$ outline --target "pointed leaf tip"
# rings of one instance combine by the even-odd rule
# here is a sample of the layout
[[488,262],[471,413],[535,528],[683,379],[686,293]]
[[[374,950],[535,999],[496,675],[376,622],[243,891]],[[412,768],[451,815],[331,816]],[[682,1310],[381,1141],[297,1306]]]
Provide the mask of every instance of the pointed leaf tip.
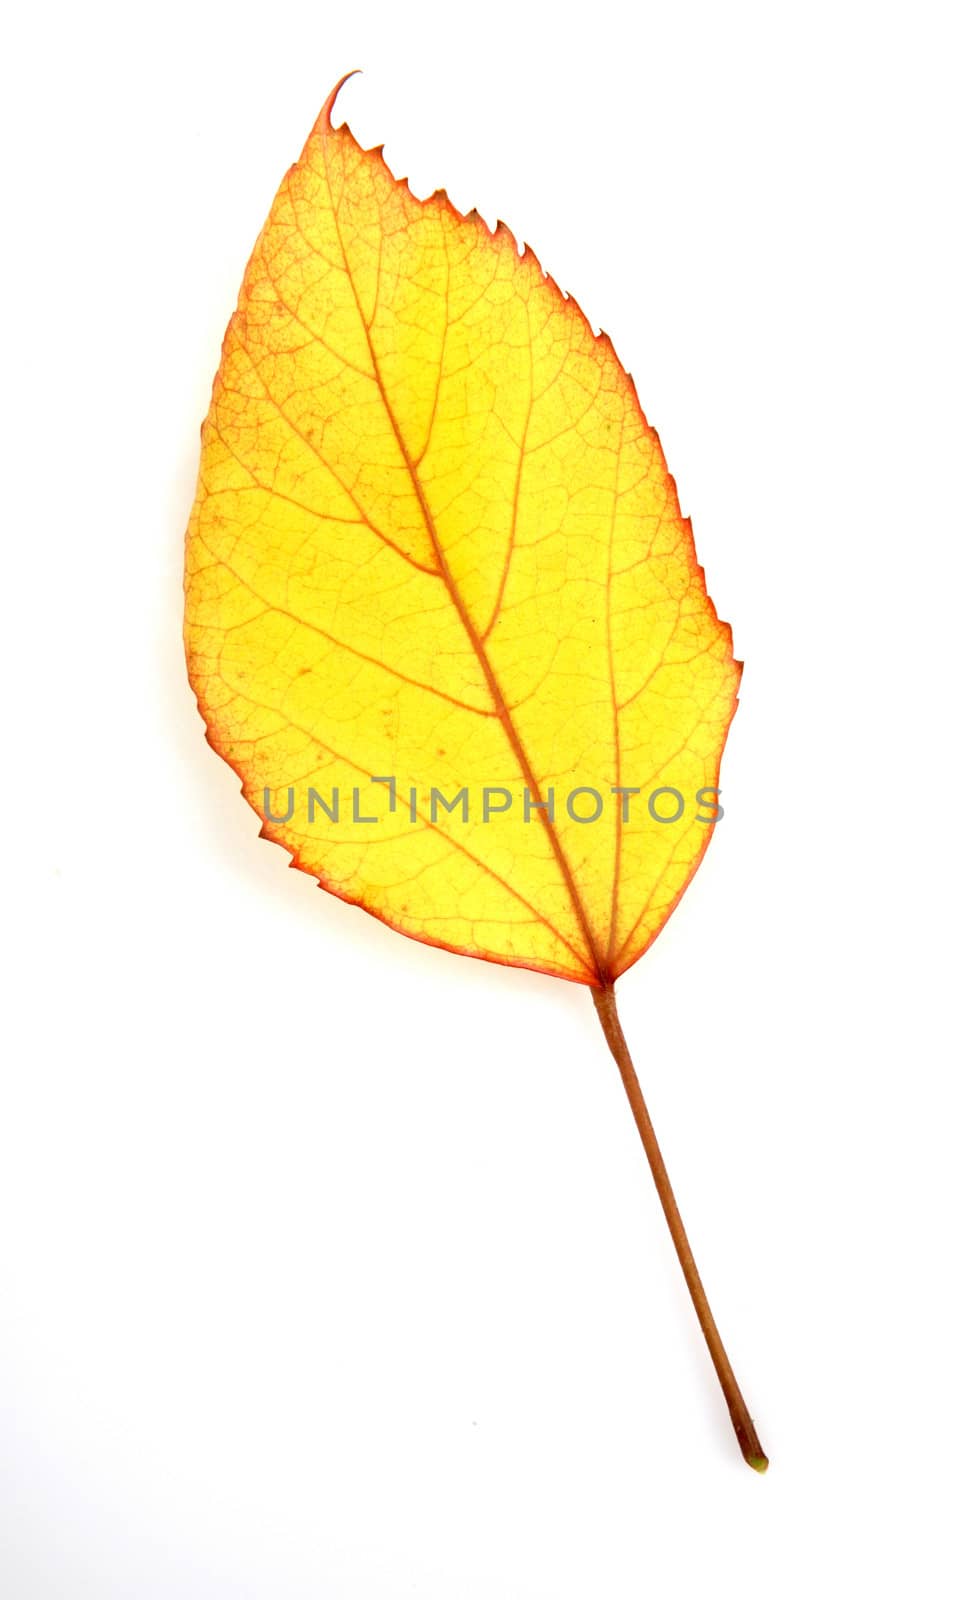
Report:
[[332,114],[338,96],[342,88],[352,77],[361,73],[362,69],[356,68],[349,71],[338,81],[330,93],[324,105],[321,115],[325,126],[332,127]]

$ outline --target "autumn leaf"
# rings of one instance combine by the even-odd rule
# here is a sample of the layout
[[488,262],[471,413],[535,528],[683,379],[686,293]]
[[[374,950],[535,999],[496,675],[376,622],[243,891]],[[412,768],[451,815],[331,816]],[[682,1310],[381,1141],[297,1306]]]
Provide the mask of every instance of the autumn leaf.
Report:
[[331,116],[339,84],[280,188],[246,269],[203,429],[199,485],[187,535],[185,635],[189,673],[212,747],[235,769],[263,830],[326,888],[414,938],[457,952],[588,984],[624,1081],[746,1460],[766,1463],[707,1307],[616,1016],[613,981],[639,958],[662,929],[701,860],[718,813],[719,765],[740,678],[728,626],[717,619],[659,442],[611,345],[506,229],[457,212],[442,191],[422,202]]

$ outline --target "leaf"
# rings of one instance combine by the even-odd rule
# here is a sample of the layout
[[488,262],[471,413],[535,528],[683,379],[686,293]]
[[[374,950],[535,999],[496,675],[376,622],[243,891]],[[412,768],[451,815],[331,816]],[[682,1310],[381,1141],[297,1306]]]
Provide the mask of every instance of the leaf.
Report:
[[[409,935],[461,952],[593,984],[623,973],[659,933],[699,863],[712,831],[697,792],[714,788],[740,676],[727,626],[717,620],[662,451],[612,347],[501,224],[493,234],[475,214],[461,218],[441,192],[422,203],[390,175],[379,150],[363,152],[347,128],[333,129],[327,108],[280,189],[245,274],[204,429],[199,489],[188,538],[187,645],[191,679],[215,749],[234,767],[269,836],[325,886]],[[568,794],[593,788],[604,807],[597,821],[572,820]],[[684,800],[676,823],[650,817],[649,795],[674,788]],[[437,803],[432,821],[431,789],[451,798],[469,788],[469,822]],[[309,821],[308,788],[328,800],[337,786],[343,802],[337,824],[316,805]],[[484,817],[483,788],[510,792],[511,809]],[[590,816],[598,801],[584,793],[570,801],[578,817]],[[370,779],[396,776],[396,810],[387,810],[390,791]],[[615,787],[636,787],[625,822]],[[353,789],[360,789],[360,814],[379,816],[374,824],[353,821]],[[654,808],[665,819],[680,803],[664,793]],[[536,807],[554,789],[554,821]]]
[[203,428],[200,479],[187,537],[186,645],[190,677],[212,746],[236,770],[263,829],[326,888],[413,937],[467,955],[530,968],[592,986],[614,1051],[612,985],[659,933],[698,866],[712,831],[720,763],[740,679],[729,628],[717,618],[660,444],[611,345],[501,223],[492,233],[475,212],[463,218],[441,191],[421,202],[331,117],[338,84],[277,195],[248,264]]

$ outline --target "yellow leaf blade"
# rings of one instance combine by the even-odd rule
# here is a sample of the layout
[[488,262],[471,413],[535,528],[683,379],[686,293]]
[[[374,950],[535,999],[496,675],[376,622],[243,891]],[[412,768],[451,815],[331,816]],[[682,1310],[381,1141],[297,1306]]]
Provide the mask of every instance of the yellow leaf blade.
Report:
[[[694,796],[714,787],[741,671],[709,598],[661,447],[612,348],[502,226],[492,234],[477,216],[461,217],[442,193],[421,202],[330,116],[332,96],[296,164],[285,177],[247,268],[203,431],[200,482],[188,532],[186,638],[190,676],[214,747],[236,770],[264,829],[327,888],[412,936],[456,951],[592,984],[616,977],[655,939],[691,877],[711,836]],[[665,787],[684,797],[684,814],[672,824],[649,814],[649,793]],[[431,792],[470,796],[470,816],[429,807]],[[485,790],[510,792],[509,810],[483,815]],[[335,822],[307,800],[342,796]],[[394,806],[374,777],[397,778]],[[624,819],[619,788],[640,790]]]

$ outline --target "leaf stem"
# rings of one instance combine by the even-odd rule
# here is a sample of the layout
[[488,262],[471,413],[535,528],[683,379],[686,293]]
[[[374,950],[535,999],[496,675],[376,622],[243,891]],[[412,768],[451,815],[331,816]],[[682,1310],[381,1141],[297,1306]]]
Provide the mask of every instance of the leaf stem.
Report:
[[619,1020],[612,981],[601,987],[593,987],[591,992],[611,1053],[619,1069],[625,1090],[643,1145],[687,1286],[724,1396],[743,1457],[749,1466],[763,1474],[768,1464],[717,1328],[690,1246],[658,1142]]

